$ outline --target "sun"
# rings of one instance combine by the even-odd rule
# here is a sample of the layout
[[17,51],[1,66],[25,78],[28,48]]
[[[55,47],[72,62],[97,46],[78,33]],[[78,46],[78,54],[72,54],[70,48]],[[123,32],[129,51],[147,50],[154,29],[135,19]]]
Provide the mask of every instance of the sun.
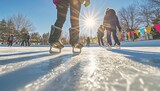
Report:
[[98,12],[96,7],[95,7],[91,8],[85,8],[80,15],[80,25],[81,35],[88,35],[89,37],[93,37],[97,35],[97,32],[96,32],[99,26],[102,24],[103,14],[102,15],[99,11]]
[[93,17],[89,17],[85,19],[85,24],[87,28],[91,28],[95,26],[96,25],[96,21]]

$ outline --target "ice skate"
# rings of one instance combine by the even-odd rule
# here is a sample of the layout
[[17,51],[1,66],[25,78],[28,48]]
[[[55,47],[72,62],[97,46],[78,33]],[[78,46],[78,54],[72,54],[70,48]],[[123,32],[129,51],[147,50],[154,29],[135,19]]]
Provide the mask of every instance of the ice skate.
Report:
[[108,44],[107,43],[107,48],[105,48],[109,51],[111,51],[112,50],[112,46]]
[[63,42],[62,44],[60,40],[61,32],[62,30],[58,27],[52,25],[51,27],[51,31],[49,39],[50,47],[50,51],[49,49],[50,54],[54,54],[61,53],[61,49],[64,47],[63,44]]
[[72,47],[72,52],[75,53],[81,53],[81,50],[83,46],[81,43],[77,43],[73,46]]
[[69,29],[70,35],[70,43],[72,47],[72,52],[75,53],[81,53],[81,50],[83,46],[79,41],[79,30],[75,28],[71,28]]
[[120,49],[120,45],[116,44],[115,47],[116,49]]

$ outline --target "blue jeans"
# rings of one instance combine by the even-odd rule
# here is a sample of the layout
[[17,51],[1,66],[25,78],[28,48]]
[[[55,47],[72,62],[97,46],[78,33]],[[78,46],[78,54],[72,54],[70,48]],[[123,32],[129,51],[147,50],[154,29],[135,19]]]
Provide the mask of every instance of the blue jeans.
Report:
[[111,37],[111,33],[112,33],[114,40],[116,44],[120,45],[119,39],[118,38],[116,34],[117,34],[116,30],[107,30],[107,43],[110,45],[112,45]]

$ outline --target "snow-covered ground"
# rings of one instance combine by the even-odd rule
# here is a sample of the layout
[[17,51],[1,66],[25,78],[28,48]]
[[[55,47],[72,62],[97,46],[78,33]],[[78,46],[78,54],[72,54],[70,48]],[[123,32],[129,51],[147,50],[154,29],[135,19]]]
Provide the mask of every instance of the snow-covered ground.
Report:
[[[0,91],[160,91],[160,49],[159,42],[157,42],[157,46],[151,47],[135,47],[123,47],[120,49],[115,49],[114,47],[112,51],[107,51],[105,47],[97,47],[95,44],[94,47],[84,47],[81,54],[73,54],[70,46],[63,49],[61,54],[54,55],[50,55],[48,51],[49,47],[0,47]],[[139,42],[138,44],[133,44],[138,46]]]

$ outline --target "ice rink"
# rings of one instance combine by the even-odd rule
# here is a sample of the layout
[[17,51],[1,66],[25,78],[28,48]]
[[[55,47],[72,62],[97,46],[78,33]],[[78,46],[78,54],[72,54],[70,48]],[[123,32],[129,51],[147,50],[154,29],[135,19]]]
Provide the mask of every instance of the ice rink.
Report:
[[60,54],[55,55],[51,55],[48,51],[49,47],[0,47],[0,91],[159,91],[160,89],[160,47],[123,47],[120,49],[115,49],[114,47],[112,51],[107,51],[105,47],[98,47],[84,47],[81,54],[77,55],[72,53],[71,47],[65,47]]

